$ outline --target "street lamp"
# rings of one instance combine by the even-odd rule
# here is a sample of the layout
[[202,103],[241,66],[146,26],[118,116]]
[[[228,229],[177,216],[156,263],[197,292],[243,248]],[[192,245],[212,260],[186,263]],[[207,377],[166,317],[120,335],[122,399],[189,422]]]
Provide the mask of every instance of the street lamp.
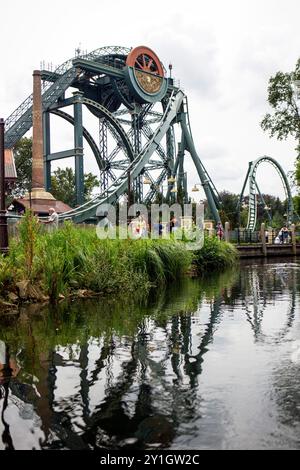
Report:
[[174,176],[170,176],[167,180],[169,184],[172,184],[176,182],[176,178]]

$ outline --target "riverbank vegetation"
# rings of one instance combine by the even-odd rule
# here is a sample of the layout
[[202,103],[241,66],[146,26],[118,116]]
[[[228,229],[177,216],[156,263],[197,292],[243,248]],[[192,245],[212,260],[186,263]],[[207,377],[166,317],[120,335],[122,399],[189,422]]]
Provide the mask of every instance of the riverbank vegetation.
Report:
[[184,273],[191,272],[197,274],[231,266],[236,258],[235,248],[214,238],[206,238],[203,249],[194,253],[185,249],[185,242],[173,240],[129,240],[98,240],[94,227],[86,228],[74,226],[67,222],[62,229],[46,234],[33,216],[26,214],[20,225],[18,237],[11,240],[9,256],[0,257],[0,292],[3,307],[8,307],[21,301],[45,301],[55,302],[61,298],[74,295],[81,297],[97,294],[107,295],[112,294],[127,296],[134,294],[145,295],[153,286],[160,287],[181,277]]
[[232,244],[224,242],[220,242],[216,237],[205,237],[203,249],[194,252],[193,263],[195,267],[198,274],[202,274],[209,273],[215,271],[220,271],[232,267],[236,264],[238,256],[237,250]]

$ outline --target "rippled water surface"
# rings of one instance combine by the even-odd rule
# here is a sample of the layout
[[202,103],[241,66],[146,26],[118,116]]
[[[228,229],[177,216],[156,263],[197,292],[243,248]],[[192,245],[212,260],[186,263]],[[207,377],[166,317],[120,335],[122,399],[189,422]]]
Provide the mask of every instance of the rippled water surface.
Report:
[[152,293],[146,303],[124,298],[121,302],[92,300],[75,301],[71,304],[61,304],[56,310],[34,306],[21,310],[19,316],[0,317],[0,449],[107,449],[128,448],[213,449],[300,449],[300,263],[277,262],[243,264],[240,269],[204,280],[186,279],[164,291]]

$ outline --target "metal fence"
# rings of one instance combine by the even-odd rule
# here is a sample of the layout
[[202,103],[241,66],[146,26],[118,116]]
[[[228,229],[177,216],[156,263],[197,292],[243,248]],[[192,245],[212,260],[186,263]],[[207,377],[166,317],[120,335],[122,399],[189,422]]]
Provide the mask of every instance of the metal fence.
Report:
[[[236,229],[229,232],[229,238],[230,242],[238,244],[245,244],[262,243],[261,235],[261,231],[253,231],[245,229]],[[265,240],[267,244],[276,244],[275,240],[278,236],[280,230],[265,230]],[[291,232],[289,232],[289,235],[285,243],[291,243]],[[300,240],[300,231],[295,233],[297,240]]]

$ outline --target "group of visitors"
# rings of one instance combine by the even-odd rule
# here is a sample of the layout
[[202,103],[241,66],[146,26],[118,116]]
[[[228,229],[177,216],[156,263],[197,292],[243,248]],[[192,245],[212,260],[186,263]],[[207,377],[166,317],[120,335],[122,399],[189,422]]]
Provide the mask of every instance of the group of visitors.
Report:
[[285,224],[280,230],[278,233],[278,234],[275,239],[275,244],[284,244],[288,243],[290,238],[290,234],[289,230]]
[[[150,227],[147,221],[143,215],[138,211],[135,218],[130,221],[129,226],[129,230],[132,238],[148,238],[149,230],[150,232]],[[177,218],[173,216],[168,223],[164,223],[160,220],[159,222],[153,224],[153,232],[161,237],[165,233],[175,233],[180,227],[180,223]]]

